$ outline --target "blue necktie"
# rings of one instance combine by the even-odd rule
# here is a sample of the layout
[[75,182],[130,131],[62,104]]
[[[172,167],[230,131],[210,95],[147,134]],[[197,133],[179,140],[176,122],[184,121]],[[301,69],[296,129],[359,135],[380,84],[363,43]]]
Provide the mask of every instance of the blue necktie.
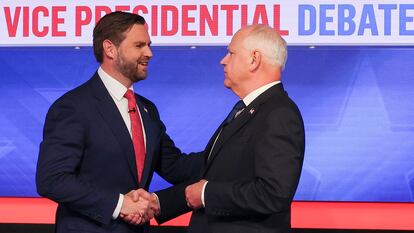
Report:
[[233,108],[225,120],[225,124],[229,124],[235,117],[237,113],[238,112],[245,108],[246,106],[242,100],[239,101],[235,104]]
[[213,152],[213,150],[218,138],[219,138],[222,131],[224,127],[232,121],[236,116],[237,112],[238,112],[245,108],[246,106],[242,100],[241,100],[236,103],[231,111],[221,126],[221,128],[215,139],[211,147],[207,160],[209,160],[212,152]]

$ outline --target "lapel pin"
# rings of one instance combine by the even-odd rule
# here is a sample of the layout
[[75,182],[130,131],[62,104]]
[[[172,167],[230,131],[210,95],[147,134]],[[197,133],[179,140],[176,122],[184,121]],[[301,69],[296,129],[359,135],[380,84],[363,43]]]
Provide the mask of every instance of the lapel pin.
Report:
[[252,114],[256,111],[255,110],[253,107],[252,109],[250,109],[249,113]]
[[148,113],[148,111],[144,106],[144,111]]

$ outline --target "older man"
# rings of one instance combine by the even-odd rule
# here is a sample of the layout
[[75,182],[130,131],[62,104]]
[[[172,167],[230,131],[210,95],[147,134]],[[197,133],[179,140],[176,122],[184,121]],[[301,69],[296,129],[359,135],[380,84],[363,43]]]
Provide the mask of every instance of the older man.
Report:
[[291,203],[298,184],[304,157],[305,137],[303,121],[299,110],[284,90],[281,80],[281,73],[284,68],[287,56],[286,43],[275,30],[267,26],[255,25],[241,29],[234,36],[228,48],[228,52],[221,62],[224,67],[225,80],[223,84],[241,99],[213,135],[204,151],[204,165],[197,182],[188,186],[184,184],[157,192],[162,213],[156,218],[162,222],[192,209],[194,210],[190,221],[189,232],[200,233],[287,232],[290,228]]

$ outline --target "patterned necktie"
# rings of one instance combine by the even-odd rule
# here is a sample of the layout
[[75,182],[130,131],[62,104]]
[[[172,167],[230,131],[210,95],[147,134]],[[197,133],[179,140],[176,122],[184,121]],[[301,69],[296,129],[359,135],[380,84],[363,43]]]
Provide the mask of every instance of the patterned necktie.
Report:
[[236,103],[231,111],[224,121],[219,132],[216,137],[210,149],[209,156],[208,154],[207,160],[210,160],[211,154],[212,153],[216,143],[221,134],[222,131],[224,127],[232,121],[237,115],[237,113],[244,109],[246,106],[242,100],[241,100]]
[[138,113],[135,96],[132,90],[128,89],[124,96],[128,101],[128,112],[130,117],[131,123],[131,131],[134,150],[135,154],[135,157],[137,168],[138,179],[141,183],[142,174],[144,166],[145,156],[145,149],[144,142],[142,125],[140,117]]
[[225,120],[226,123],[224,124],[229,124],[236,116],[237,113],[246,107],[246,106],[242,100],[239,101],[235,104],[233,108]]

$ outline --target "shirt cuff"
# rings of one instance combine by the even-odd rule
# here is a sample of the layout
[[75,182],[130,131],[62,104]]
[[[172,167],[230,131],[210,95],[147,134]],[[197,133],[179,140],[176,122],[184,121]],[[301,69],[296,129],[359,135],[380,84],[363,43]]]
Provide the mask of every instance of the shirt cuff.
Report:
[[206,186],[208,182],[209,181],[206,181],[203,186],[201,194],[201,199],[203,207],[205,207],[205,203],[204,194]]
[[124,198],[125,197],[121,194],[119,194],[119,197],[117,205],[112,215],[113,220],[114,219],[117,219],[120,213]]

